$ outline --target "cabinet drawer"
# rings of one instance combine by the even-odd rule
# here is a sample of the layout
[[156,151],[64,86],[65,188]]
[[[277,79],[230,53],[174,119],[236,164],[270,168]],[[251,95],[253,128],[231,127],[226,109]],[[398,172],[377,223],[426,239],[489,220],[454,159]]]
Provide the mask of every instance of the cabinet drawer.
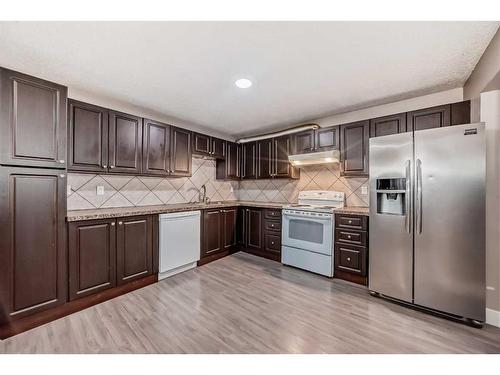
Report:
[[265,218],[268,219],[280,219],[281,217],[281,210],[274,210],[266,209],[265,212]]
[[335,215],[335,224],[337,228],[341,228],[354,229],[365,231],[367,230],[368,218],[367,216],[348,215],[340,214]]
[[265,230],[268,231],[281,231],[281,222],[277,221],[265,221]]
[[279,234],[266,233],[265,236],[265,250],[270,251],[276,252],[280,252],[281,250],[281,235]]
[[337,243],[335,246],[335,269],[360,275],[361,276],[366,276],[366,250],[365,248]]
[[336,228],[335,233],[335,241],[357,245],[365,247],[367,242],[367,232],[363,231],[349,230]]

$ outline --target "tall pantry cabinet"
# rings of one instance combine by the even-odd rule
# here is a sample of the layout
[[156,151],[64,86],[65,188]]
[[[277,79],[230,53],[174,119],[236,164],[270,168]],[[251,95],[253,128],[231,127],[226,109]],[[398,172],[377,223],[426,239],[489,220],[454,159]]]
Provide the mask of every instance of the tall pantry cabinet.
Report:
[[66,195],[66,121],[67,87],[6,69],[0,68],[0,260],[0,324],[63,304],[67,298],[66,252],[65,237]]

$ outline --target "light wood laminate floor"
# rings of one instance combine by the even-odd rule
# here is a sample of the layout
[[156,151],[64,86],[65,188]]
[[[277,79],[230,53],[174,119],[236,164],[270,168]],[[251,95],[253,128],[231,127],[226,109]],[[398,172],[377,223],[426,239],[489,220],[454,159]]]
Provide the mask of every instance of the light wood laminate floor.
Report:
[[0,342],[0,353],[451,353],[500,353],[500,328],[486,326],[480,330],[410,309],[370,296],[365,289],[337,280],[332,280],[247,254],[238,253],[82,311]]

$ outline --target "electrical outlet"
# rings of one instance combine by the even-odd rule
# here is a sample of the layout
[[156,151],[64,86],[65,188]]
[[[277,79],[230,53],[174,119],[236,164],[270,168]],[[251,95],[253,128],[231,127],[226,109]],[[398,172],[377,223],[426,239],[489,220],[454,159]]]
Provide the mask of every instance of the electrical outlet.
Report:
[[368,187],[366,186],[362,186],[361,189],[361,194],[366,195],[368,194]]
[[96,187],[96,195],[104,195],[104,186],[100,185]]

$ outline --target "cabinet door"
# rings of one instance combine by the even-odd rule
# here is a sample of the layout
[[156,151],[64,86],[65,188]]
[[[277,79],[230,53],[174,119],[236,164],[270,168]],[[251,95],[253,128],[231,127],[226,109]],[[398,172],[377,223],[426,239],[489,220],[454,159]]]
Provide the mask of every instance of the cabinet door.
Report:
[[326,128],[320,128],[315,131],[315,151],[325,151],[337,149],[339,148],[339,126],[333,126]]
[[0,68],[0,164],[9,165],[55,168],[66,168],[66,118],[67,88],[60,85],[6,69]]
[[211,138],[212,147],[211,148],[212,152],[212,156],[219,159],[223,159],[225,157],[226,151],[226,141],[223,140],[218,138]]
[[142,170],[143,174],[159,175],[164,176],[168,175],[170,171],[170,126],[156,121],[145,119],[144,121],[143,136],[143,166]]
[[291,154],[291,141],[290,136],[283,136],[278,138],[274,138],[273,157],[273,171],[274,177],[281,178],[300,178],[300,170],[297,168],[292,166],[287,157]]
[[68,224],[69,258],[69,299],[73,300],[111,288],[116,285],[116,230],[115,219],[76,222],[72,222]]
[[235,207],[223,209],[223,231],[224,229],[223,237],[223,246],[224,250],[232,249],[236,247],[237,243],[237,223],[238,209]]
[[369,138],[368,134],[369,124],[369,120],[359,122],[341,125],[341,176],[368,176],[368,142]]
[[115,173],[124,173],[137,174],[141,172],[142,162],[142,118],[135,116],[117,112],[111,111],[109,115],[109,171]]
[[65,239],[66,229],[65,225],[66,207],[66,177],[61,171],[45,169],[6,167],[0,167],[0,184],[2,193],[0,195],[0,263],[0,324],[9,320],[22,317],[63,304],[67,299],[66,247]]
[[237,230],[237,244],[240,245],[244,246],[246,243],[246,209],[243,207],[238,207],[237,214],[237,224],[236,222]]
[[121,285],[134,280],[142,278],[152,273],[153,246],[152,242],[153,236],[152,216],[137,216],[117,219],[117,284]]
[[193,133],[192,142],[193,142],[192,149],[194,154],[198,154],[207,156],[211,155],[212,151],[211,138],[210,136],[198,133]]
[[265,179],[266,178],[271,178],[273,175],[272,164],[271,166],[273,139],[265,139],[257,142],[257,178]]
[[408,131],[416,131],[447,126],[451,125],[451,105],[442,105],[444,106],[439,106],[415,111],[407,113],[407,121]]
[[254,179],[257,177],[256,164],[256,145],[255,141],[250,143],[244,144],[242,146],[242,179]]
[[372,119],[370,121],[370,127],[369,131],[370,133],[369,137],[375,137],[388,135],[402,133],[407,131],[406,120],[406,113],[402,113],[398,114]]
[[69,100],[68,111],[69,124],[68,129],[69,133],[68,138],[68,169],[78,171],[106,172],[108,169],[108,110],[90,104]]
[[249,248],[260,250],[262,247],[262,227],[263,223],[262,218],[262,210],[257,208],[247,208],[246,211],[246,230],[247,234],[246,245]]
[[223,217],[222,213],[220,209],[215,209],[211,210],[203,210],[202,237],[202,242],[201,257],[203,257],[219,252],[223,250],[223,243],[222,239],[223,229]]
[[226,160],[227,176],[228,179],[240,179],[240,148],[238,144],[230,142],[227,142]]
[[175,127],[171,127],[171,143],[170,162],[170,174],[173,176],[191,176],[192,170],[191,131]]
[[451,104],[451,125],[469,124],[471,122],[470,101],[469,99],[468,101],[464,101]]
[[300,132],[293,135],[293,154],[300,154],[312,152],[314,151],[315,143],[314,130],[309,130]]

